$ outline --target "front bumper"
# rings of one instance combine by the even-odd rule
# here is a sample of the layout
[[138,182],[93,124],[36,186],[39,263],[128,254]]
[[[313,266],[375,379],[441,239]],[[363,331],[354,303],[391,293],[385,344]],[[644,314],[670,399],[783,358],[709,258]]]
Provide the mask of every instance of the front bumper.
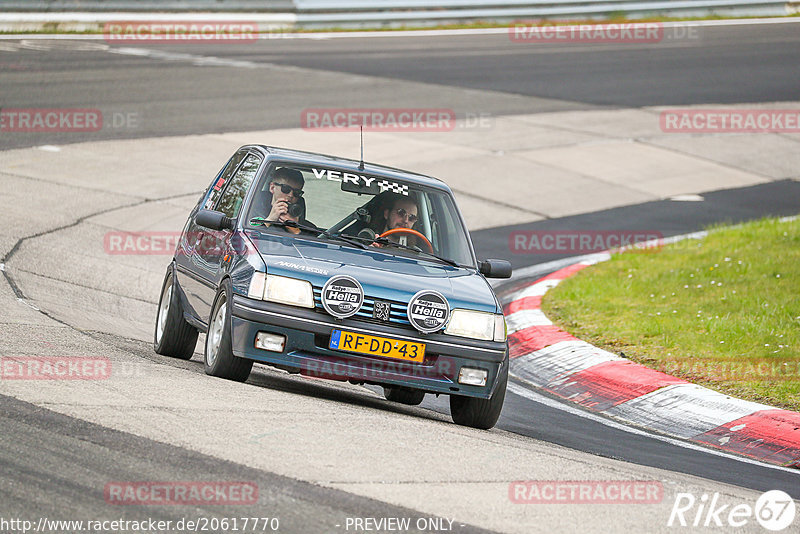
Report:
[[[414,331],[393,326],[350,319],[339,320],[313,310],[275,304],[234,295],[231,313],[233,353],[237,356],[299,372],[307,376],[391,386],[403,386],[435,393],[452,394],[489,399],[493,392],[503,365],[507,365],[507,344],[464,339],[442,334],[424,335]],[[425,360],[419,363],[328,349],[332,329],[343,329],[353,332],[426,343]],[[281,334],[287,337],[285,350],[281,353],[255,348],[255,339],[258,332]],[[461,367],[484,368],[488,373],[486,386],[458,384],[458,375]]]

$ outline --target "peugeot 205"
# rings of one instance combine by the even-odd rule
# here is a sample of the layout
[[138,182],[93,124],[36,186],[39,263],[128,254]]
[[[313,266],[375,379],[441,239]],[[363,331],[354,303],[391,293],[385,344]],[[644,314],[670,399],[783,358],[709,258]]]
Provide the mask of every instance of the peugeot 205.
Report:
[[156,353],[190,360],[200,332],[205,332],[204,367],[208,375],[245,382],[255,361],[307,376],[383,386],[386,399],[410,405],[420,405],[426,393],[450,395],[451,416],[457,424],[486,429],[494,427],[503,406],[509,369],[506,327],[500,304],[486,277],[505,278],[511,276],[511,263],[501,260],[477,261],[469,235],[450,189],[442,180],[393,168],[312,153],[255,145],[240,147],[215,177],[188,217],[162,286],[153,341]]

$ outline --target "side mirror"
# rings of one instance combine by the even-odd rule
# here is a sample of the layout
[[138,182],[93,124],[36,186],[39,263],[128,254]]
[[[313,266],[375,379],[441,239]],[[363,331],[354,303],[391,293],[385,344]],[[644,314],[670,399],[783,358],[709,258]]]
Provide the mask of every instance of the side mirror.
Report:
[[196,224],[214,230],[218,230],[233,229],[233,220],[229,218],[222,213],[217,211],[203,209],[196,214],[195,219]]
[[486,259],[488,260],[479,261],[479,272],[489,278],[510,278],[512,273],[512,267],[510,262],[506,260],[494,259]]

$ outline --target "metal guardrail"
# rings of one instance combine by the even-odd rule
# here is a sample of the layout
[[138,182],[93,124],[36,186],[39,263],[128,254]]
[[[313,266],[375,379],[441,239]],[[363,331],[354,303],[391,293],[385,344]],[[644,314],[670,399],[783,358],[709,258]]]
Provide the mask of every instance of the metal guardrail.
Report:
[[7,11],[30,12],[187,12],[200,11],[223,12],[294,12],[296,9],[294,0],[0,0],[0,14]]
[[420,25],[481,20],[508,21],[529,18],[586,18],[622,14],[637,16],[652,14],[680,16],[694,16],[715,13],[726,15],[783,15],[797,11],[790,3],[799,0],[0,0],[0,21],[12,20],[4,16],[10,12],[30,13],[32,17],[49,14],[53,23],[69,22],[68,12],[97,13],[168,13],[189,15],[198,12],[266,14],[285,14],[288,26],[307,27],[371,27],[391,25]]

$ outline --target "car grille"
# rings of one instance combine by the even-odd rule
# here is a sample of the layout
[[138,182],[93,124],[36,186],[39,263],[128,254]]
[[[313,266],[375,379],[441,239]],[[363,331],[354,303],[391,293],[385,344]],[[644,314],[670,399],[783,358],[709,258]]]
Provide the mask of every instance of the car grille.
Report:
[[[390,318],[389,323],[373,318],[374,297],[365,294],[364,301],[359,311],[351,317],[367,322],[378,324],[389,324],[400,327],[414,329],[407,317],[407,303],[385,299],[377,299],[390,303]],[[322,288],[317,286],[313,287],[315,306],[315,311],[327,314],[321,301]]]

